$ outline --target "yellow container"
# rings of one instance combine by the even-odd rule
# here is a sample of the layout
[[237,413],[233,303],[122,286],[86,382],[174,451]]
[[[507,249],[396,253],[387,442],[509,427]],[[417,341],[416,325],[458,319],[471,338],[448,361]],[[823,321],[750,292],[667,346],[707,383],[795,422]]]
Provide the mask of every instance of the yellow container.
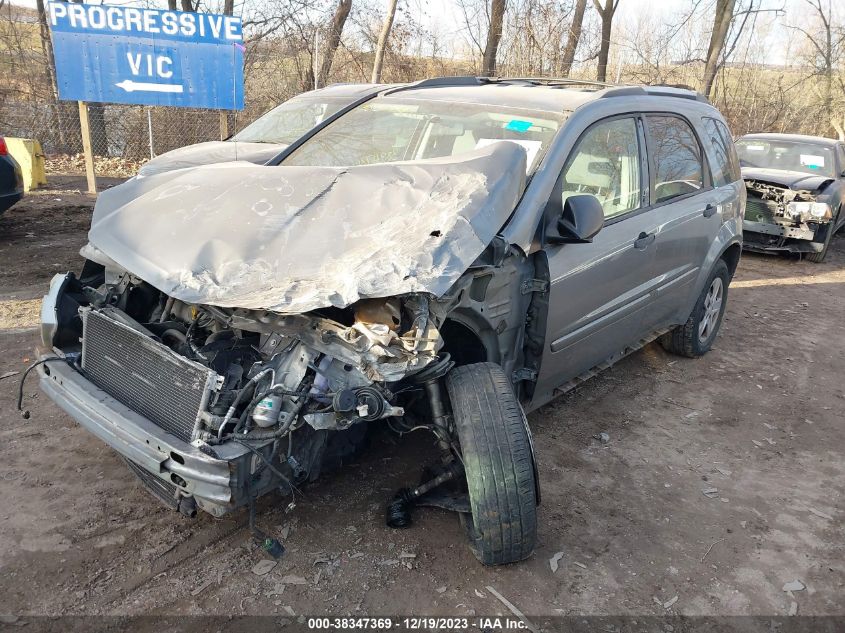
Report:
[[26,139],[6,137],[5,140],[10,154],[20,166],[23,175],[25,192],[47,184],[44,155],[39,141],[31,139]]

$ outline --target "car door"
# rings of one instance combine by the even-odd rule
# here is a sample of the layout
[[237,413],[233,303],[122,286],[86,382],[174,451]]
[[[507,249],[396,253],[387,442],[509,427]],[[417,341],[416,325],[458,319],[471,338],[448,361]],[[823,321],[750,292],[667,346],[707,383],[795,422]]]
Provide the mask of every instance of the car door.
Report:
[[[726,207],[738,199],[738,193],[728,181],[728,173],[720,171],[711,176],[700,139],[689,120],[676,114],[650,113],[644,117],[648,151],[650,162],[652,210],[659,220],[654,249],[654,264],[658,282],[652,307],[644,324],[648,330],[655,331],[686,320],[695,301],[696,283],[702,266],[721,226],[721,217],[728,217]],[[722,162],[727,170],[727,156],[723,154]],[[718,131],[713,127],[713,134],[719,139]],[[715,177],[719,179],[718,186],[713,186]]]
[[550,280],[545,346],[535,393],[535,401],[551,399],[556,388],[606,360],[639,338],[642,332],[643,316],[651,301],[654,282],[652,262],[654,237],[657,225],[653,215],[645,208],[647,175],[642,126],[638,116],[628,115],[597,122],[584,132],[566,162],[552,195],[562,199],[575,194],[591,194],[600,199],[605,215],[605,224],[590,243],[546,244],[544,250],[548,263]]

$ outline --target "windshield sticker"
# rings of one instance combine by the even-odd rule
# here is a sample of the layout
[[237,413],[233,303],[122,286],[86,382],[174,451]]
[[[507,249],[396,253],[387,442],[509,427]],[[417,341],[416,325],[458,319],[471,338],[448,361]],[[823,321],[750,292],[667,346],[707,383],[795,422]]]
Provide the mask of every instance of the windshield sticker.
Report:
[[529,170],[533,163],[541,147],[542,142],[537,140],[494,139],[487,139],[483,138],[478,140],[475,146],[475,149],[480,149],[488,146],[494,143],[501,142],[509,142],[517,144],[524,148],[527,154],[526,165],[526,170]]
[[505,127],[505,129],[518,132],[523,133],[527,131],[532,127],[533,123],[529,121],[519,120],[511,120]]
[[767,146],[763,145],[755,145],[747,144],[743,146],[745,147],[745,149],[749,151],[765,151]]
[[823,168],[825,164],[824,156],[800,154],[800,164],[805,167],[813,169]]

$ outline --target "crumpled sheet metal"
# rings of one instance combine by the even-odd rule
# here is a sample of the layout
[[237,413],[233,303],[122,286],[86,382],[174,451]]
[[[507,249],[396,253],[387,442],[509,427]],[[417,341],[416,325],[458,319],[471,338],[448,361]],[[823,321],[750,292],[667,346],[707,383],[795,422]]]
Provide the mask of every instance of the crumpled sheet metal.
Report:
[[524,188],[526,153],[517,144],[502,142],[456,157],[342,168],[289,166],[273,167],[226,163],[133,180],[99,194],[88,240],[119,265],[170,296],[189,303],[300,313],[327,306],[345,307],[364,297],[383,297],[422,291],[441,297],[481,253],[512,212]]

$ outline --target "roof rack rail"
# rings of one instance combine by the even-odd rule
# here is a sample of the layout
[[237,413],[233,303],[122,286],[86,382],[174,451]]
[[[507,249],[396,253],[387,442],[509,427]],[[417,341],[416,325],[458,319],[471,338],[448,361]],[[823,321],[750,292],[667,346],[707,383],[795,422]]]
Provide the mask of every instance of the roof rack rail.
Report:
[[661,85],[649,86],[629,86],[619,87],[608,90],[601,95],[601,98],[610,98],[632,96],[651,96],[672,97],[693,100],[709,104],[710,102],[705,96],[685,86]]
[[482,85],[489,82],[489,78],[485,77],[467,76],[456,76],[454,77],[438,77],[426,79],[400,86],[388,90],[383,94],[390,94],[401,91],[422,88],[445,87],[468,86],[473,86]]
[[607,88],[618,87],[619,84],[589,80],[574,79],[566,77],[562,78],[556,77],[493,77],[489,80],[497,82],[521,82],[534,83],[540,85],[582,85],[599,86]]

